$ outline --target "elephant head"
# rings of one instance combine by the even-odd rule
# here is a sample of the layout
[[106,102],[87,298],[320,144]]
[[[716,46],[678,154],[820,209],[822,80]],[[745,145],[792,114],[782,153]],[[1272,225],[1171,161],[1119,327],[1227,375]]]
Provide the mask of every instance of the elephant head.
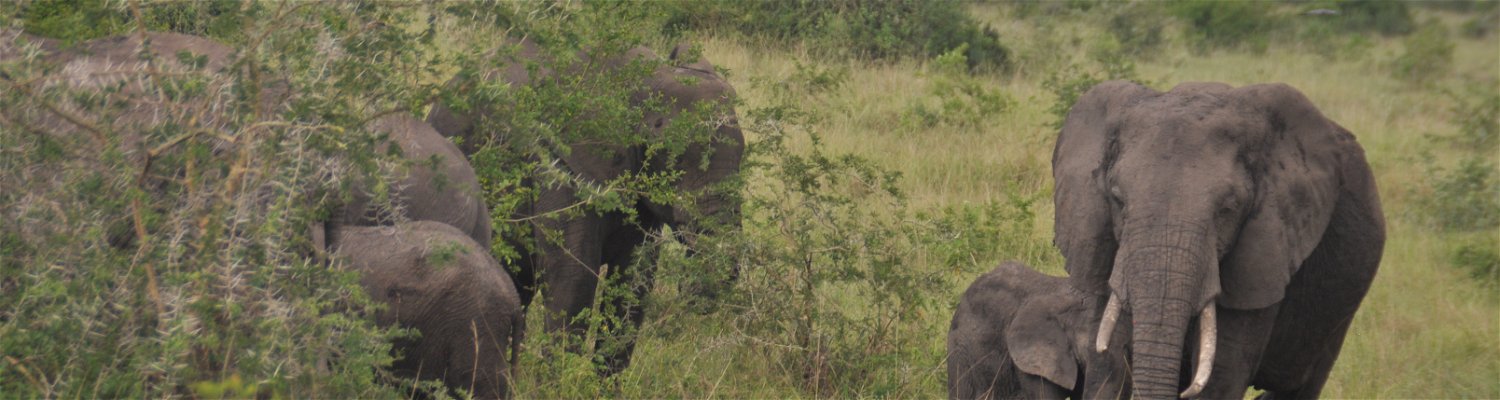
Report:
[[[1129,389],[1124,350],[1119,348],[1106,352],[1095,352],[1093,340],[1099,311],[1104,305],[1102,299],[1069,287],[1065,278],[1047,276],[1023,264],[1011,260],[978,278],[963,294],[951,323],[948,338],[949,397],[957,399],[984,398],[1128,398]],[[1124,344],[1124,337],[1115,337],[1116,344]]]
[[509,277],[487,251],[487,247],[471,239],[466,232],[442,223],[430,221],[415,221],[394,226],[349,227],[330,237],[330,245],[336,254],[346,258],[351,269],[360,273],[360,283],[372,299],[387,306],[374,314],[376,324],[414,329],[421,333],[419,338],[398,341],[393,348],[401,356],[391,367],[397,375],[426,380],[441,380],[449,389],[466,389],[474,398],[495,399],[508,397],[510,376],[525,332],[525,321],[519,298]]
[[[736,230],[739,226],[740,207],[736,198],[715,185],[726,182],[739,172],[745,145],[745,141],[733,107],[736,99],[735,91],[705,58],[691,55],[691,48],[683,43],[672,50],[665,65],[657,69],[647,81],[647,98],[657,100],[656,107],[643,107],[644,126],[650,137],[683,136],[693,137],[681,154],[671,158],[647,156],[647,168],[653,171],[682,173],[676,191],[691,197],[687,207],[668,207],[653,205],[654,211],[669,223],[694,233],[723,229]],[[689,234],[690,246],[694,238]]]
[[1111,81],[1092,88],[1073,106],[1062,127],[1053,158],[1056,243],[1066,257],[1066,268],[1075,287],[1109,299],[1101,323],[1098,348],[1105,349],[1120,311],[1132,312],[1132,376],[1139,398],[1176,397],[1188,326],[1197,315],[1199,336],[1193,382],[1180,396],[1192,397],[1208,382],[1216,346],[1216,309],[1253,310],[1281,303],[1289,283],[1319,243],[1341,199],[1356,196],[1375,197],[1363,153],[1348,131],[1323,116],[1300,92],[1284,84],[1263,84],[1234,88],[1216,83],[1185,83],[1164,94],[1129,82]]

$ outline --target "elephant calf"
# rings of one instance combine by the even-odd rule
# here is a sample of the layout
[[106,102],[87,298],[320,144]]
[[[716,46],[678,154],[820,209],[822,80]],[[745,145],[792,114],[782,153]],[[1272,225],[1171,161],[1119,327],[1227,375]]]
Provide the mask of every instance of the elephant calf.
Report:
[[465,389],[476,398],[505,398],[508,394],[509,362],[504,355],[509,347],[513,362],[524,333],[524,315],[511,279],[483,247],[457,228],[433,221],[415,221],[395,226],[365,227],[350,226],[339,230],[332,245],[336,253],[348,258],[350,267],[362,273],[361,284],[373,299],[389,306],[375,315],[377,323],[383,326],[395,325],[416,330],[421,334],[419,338],[397,341],[395,348],[402,356],[392,365],[396,375],[427,380],[440,380],[451,389]]
[[1129,382],[1121,342],[1104,353],[1096,352],[1093,346],[1099,313],[1104,305],[1100,298],[1072,289],[1064,278],[1045,275],[1012,260],[979,277],[963,294],[950,326],[948,349],[949,397],[960,399],[1000,399],[1129,398]]

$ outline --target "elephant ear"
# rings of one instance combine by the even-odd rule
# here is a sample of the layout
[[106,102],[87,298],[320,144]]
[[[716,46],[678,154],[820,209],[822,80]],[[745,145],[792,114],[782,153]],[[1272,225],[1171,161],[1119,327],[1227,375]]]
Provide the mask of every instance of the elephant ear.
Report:
[[1222,305],[1233,309],[1254,309],[1266,307],[1281,300],[1293,275],[1318,244],[1330,219],[1339,194],[1340,180],[1338,173],[1340,161],[1350,149],[1344,147],[1353,142],[1352,135],[1320,113],[1302,93],[1284,84],[1264,84],[1243,87],[1235,91],[1246,103],[1262,112],[1267,121],[1268,131],[1248,133],[1255,142],[1248,147],[1245,155],[1255,188],[1255,199],[1237,240],[1221,262]]
[[1016,366],[1021,372],[1040,377],[1069,390],[1074,388],[1078,375],[1078,362],[1075,358],[1070,336],[1065,332],[1061,323],[1044,307],[1039,307],[1034,304],[1023,303],[1021,309],[1005,330],[1004,336],[1012,358]]
[[1105,158],[1113,158],[1111,146],[1117,139],[1117,130],[1110,127],[1111,117],[1136,100],[1157,93],[1148,88],[1127,81],[1110,81],[1098,85],[1086,92],[1072,108],[1065,120],[1057,141],[1052,160],[1054,177],[1055,235],[1054,242],[1066,259],[1066,268],[1073,286],[1090,294],[1102,295],[1108,292],[1107,283],[1118,244],[1113,234],[1111,211],[1104,186]]

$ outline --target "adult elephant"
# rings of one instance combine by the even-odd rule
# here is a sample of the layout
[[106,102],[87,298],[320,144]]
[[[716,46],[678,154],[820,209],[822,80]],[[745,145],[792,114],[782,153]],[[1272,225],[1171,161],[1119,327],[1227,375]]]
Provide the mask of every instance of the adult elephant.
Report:
[[347,258],[352,269],[361,273],[360,282],[372,299],[387,306],[375,314],[376,324],[414,329],[421,334],[419,338],[398,340],[393,349],[400,355],[391,368],[399,376],[428,380],[441,380],[448,388],[468,391],[475,398],[494,399],[508,397],[510,372],[524,335],[524,315],[512,282],[488,251],[488,247],[476,242],[459,229],[434,221],[416,221],[392,226],[366,227],[351,226],[340,229],[329,244],[336,254]]
[[382,153],[391,150],[393,145],[400,150],[401,160],[410,165],[397,166],[395,178],[389,188],[389,208],[374,201],[382,196],[373,189],[371,183],[362,181],[352,187],[350,200],[342,205],[340,216],[328,222],[324,229],[336,229],[344,225],[368,226],[373,225],[391,225],[403,219],[440,222],[458,229],[487,248],[491,244],[492,235],[488,209],[482,198],[476,173],[459,149],[425,122],[407,114],[395,114],[374,120],[366,126],[369,130],[386,140],[375,147]]
[[[951,399],[1062,399],[1129,398],[1129,385],[1124,351],[1118,347],[1107,352],[1094,352],[1094,341],[1099,313],[1105,305],[1104,299],[1071,288],[1065,278],[1044,275],[1019,262],[1010,261],[981,276],[964,292],[953,317],[947,340],[948,393]],[[1112,338],[1116,345],[1124,345],[1124,336]]]
[[[571,150],[555,155],[561,168],[576,176],[576,182],[542,185],[528,182],[537,192],[536,200],[523,208],[515,218],[533,221],[531,244],[515,243],[517,248],[534,248],[536,252],[523,255],[516,277],[524,304],[529,304],[537,281],[545,288],[546,329],[582,335],[587,326],[575,318],[594,304],[603,264],[610,266],[609,275],[614,276],[632,264],[632,253],[664,225],[687,233],[691,249],[694,235],[720,229],[737,229],[740,207],[733,197],[714,189],[739,171],[745,144],[732,107],[735,91],[706,59],[688,60],[688,46],[677,46],[665,60],[645,48],[635,48],[618,57],[598,61],[590,67],[529,68],[525,65],[543,57],[534,45],[524,40],[500,69],[483,74],[481,79],[498,80],[514,87],[542,84],[562,73],[618,69],[645,63],[660,63],[630,95],[632,105],[643,109],[641,122],[618,129],[632,131],[656,141],[685,130],[703,129],[707,139],[690,144],[674,160],[648,154],[646,146],[583,141],[569,144]],[[561,213],[581,200],[579,182],[589,185],[600,184],[628,174],[677,177],[675,190],[691,199],[674,205],[642,199],[631,205],[633,218],[623,212],[587,212],[577,216]],[[506,107],[482,104],[462,113],[437,103],[428,119],[443,136],[459,137],[470,154],[484,144],[501,144],[510,139],[506,132],[487,128],[486,120],[500,120]],[[606,375],[627,367],[635,343],[631,340],[603,351]],[[638,327],[644,317],[639,302],[617,299],[611,305],[615,319]],[[633,287],[638,300],[650,289],[649,271],[633,271],[644,276],[646,284]],[[546,239],[553,233],[560,234],[560,241]],[[696,118],[681,118],[690,113]]]
[[[1072,108],[1062,127],[1053,158],[1056,243],[1066,257],[1066,268],[1075,287],[1110,299],[1101,320],[1099,347],[1105,348],[1120,311],[1132,313],[1131,342],[1133,388],[1138,398],[1241,398],[1249,384],[1267,391],[1267,397],[1317,397],[1325,383],[1355,313],[1377,271],[1384,243],[1384,222],[1372,174],[1353,135],[1320,113],[1300,92],[1285,84],[1261,84],[1235,88],[1219,83],[1185,83],[1164,94],[1129,82],[1111,81],[1092,88]],[[1198,346],[1185,346],[1190,324],[1197,315]],[[1196,363],[1183,363],[1184,347],[1195,349]],[[1190,381],[1181,369],[1194,367]]]

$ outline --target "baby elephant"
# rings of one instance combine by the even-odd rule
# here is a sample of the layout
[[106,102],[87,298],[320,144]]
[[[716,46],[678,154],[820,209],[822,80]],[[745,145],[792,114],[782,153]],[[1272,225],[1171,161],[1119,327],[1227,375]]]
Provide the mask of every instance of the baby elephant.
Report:
[[1125,368],[1123,335],[1112,335],[1116,340],[1104,354],[1094,350],[1096,330],[1105,299],[1073,290],[1065,278],[1048,276],[1012,260],[979,277],[963,294],[951,323],[947,344],[950,399],[1002,399],[1129,398],[1129,375]]
[[420,337],[398,341],[393,348],[402,355],[392,366],[398,376],[440,380],[451,389],[465,389],[476,398],[503,398],[508,396],[509,363],[505,356],[508,348],[514,362],[524,331],[524,317],[512,280],[483,247],[457,228],[433,221],[415,221],[393,226],[346,227],[338,230],[332,246],[336,253],[347,258],[352,269],[362,273],[361,284],[374,300],[388,306],[376,315],[376,323],[382,326],[395,325],[420,331]]

